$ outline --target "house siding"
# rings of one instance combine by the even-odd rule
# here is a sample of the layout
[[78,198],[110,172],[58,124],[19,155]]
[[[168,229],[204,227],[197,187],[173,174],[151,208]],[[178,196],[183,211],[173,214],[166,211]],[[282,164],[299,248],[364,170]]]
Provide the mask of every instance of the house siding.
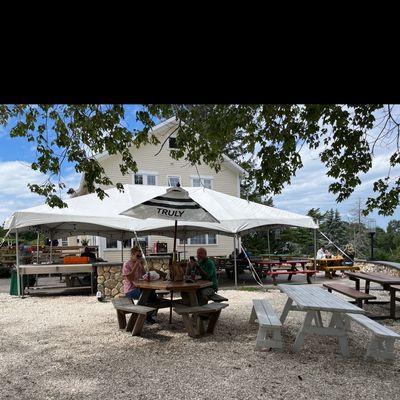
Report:
[[[175,160],[170,155],[170,150],[167,141],[160,151],[161,145],[167,138],[175,127],[168,126],[158,129],[156,135],[161,143],[157,145],[148,144],[142,146],[138,149],[132,145],[131,152],[137,164],[139,171],[152,171],[157,172],[156,177],[156,185],[163,186],[168,186],[167,181],[167,176],[179,176],[181,179],[181,185],[191,187],[192,185],[192,178],[197,176],[212,177],[212,189],[224,193],[234,196],[238,196],[238,188],[239,172],[232,169],[228,162],[222,162],[220,171],[217,172],[205,164],[200,164],[196,167],[192,166],[185,160]],[[134,184],[134,178],[133,174],[122,175],[119,166],[122,162],[122,156],[117,154],[98,160],[104,169],[106,175],[113,183]],[[209,255],[229,255],[233,250],[233,239],[227,236],[217,235],[217,245],[203,245],[207,250]],[[149,237],[149,248],[152,249],[154,243],[158,241],[167,243],[168,251],[172,251],[173,245],[173,239],[154,235]],[[109,261],[121,261],[121,250],[116,250],[104,249],[104,257]],[[195,255],[198,245],[190,246],[186,245],[186,256]],[[177,251],[184,251],[184,246],[178,244]],[[103,189],[107,189],[113,186],[102,186]]]

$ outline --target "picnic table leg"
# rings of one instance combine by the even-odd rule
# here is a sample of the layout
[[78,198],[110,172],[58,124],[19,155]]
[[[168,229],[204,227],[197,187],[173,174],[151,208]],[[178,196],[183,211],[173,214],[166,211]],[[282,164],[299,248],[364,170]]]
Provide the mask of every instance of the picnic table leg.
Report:
[[321,316],[321,312],[319,311],[315,311],[315,323],[317,327],[323,327],[322,317]]
[[141,294],[138,300],[138,305],[143,305],[143,307],[147,303],[149,298],[152,291],[151,289],[142,289]]
[[126,320],[125,313],[119,310],[117,310],[117,317],[118,321],[119,329],[125,329],[126,327]]
[[172,324],[172,306],[173,302],[172,304],[173,300],[173,292],[171,289],[171,295],[170,302],[171,300],[170,307],[169,323],[170,324]]
[[293,346],[293,350],[294,352],[298,352],[301,348],[304,342],[305,335],[307,331],[308,330],[306,329],[311,327],[311,323],[314,318],[314,312],[312,311],[308,311],[305,318],[301,328],[296,337],[296,338],[295,342]]
[[[365,293],[368,294],[369,294],[370,288],[370,281],[366,280],[365,285]],[[368,304],[368,300],[365,300],[365,304]]]
[[211,314],[210,316],[208,325],[206,333],[213,334],[218,320],[221,313],[221,310],[218,310],[220,311]]
[[134,326],[132,332],[132,336],[140,335],[141,332],[144,324],[145,318],[146,320],[146,315],[142,314],[138,315],[136,313],[136,317]]
[[342,355],[346,357],[350,356],[349,355],[348,342],[347,333],[347,329],[345,328],[348,328],[344,320],[346,317],[339,313],[333,313],[331,323],[336,332],[336,336],[338,336],[339,344],[341,351]]
[[126,326],[126,331],[130,332],[131,331],[132,331],[138,317],[138,314],[136,313],[132,313],[130,317]]
[[390,290],[390,318],[394,320],[396,319],[396,290],[392,288]]
[[355,289],[359,291],[360,289],[360,279],[355,279]]
[[249,321],[249,324],[253,324],[257,318],[255,310],[253,305]]
[[292,305],[293,301],[291,298],[288,298],[283,310],[280,318],[280,322],[283,324],[284,323]]
[[311,281],[311,278],[312,274],[308,273],[306,275],[307,283],[309,284],[313,283]]

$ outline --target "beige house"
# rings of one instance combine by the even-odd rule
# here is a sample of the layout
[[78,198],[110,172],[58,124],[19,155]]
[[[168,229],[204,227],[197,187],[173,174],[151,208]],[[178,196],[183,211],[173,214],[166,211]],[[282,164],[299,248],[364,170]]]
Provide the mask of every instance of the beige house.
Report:
[[[202,186],[231,195],[240,197],[240,180],[245,171],[228,157],[224,157],[221,169],[218,173],[206,165],[190,166],[186,160],[175,160],[170,155],[170,151],[175,145],[175,139],[173,135],[168,138],[178,125],[174,117],[153,127],[153,134],[157,136],[161,143],[166,142],[160,152],[161,144],[156,145],[148,144],[142,146],[138,149],[132,145],[131,151],[138,166],[138,173],[123,176],[120,171],[119,165],[122,161],[121,155],[110,155],[106,153],[100,154],[97,158],[109,178],[114,182],[119,182],[126,184],[173,186],[179,182],[183,187],[190,186]],[[186,256],[195,255],[196,249],[200,246],[207,248],[209,255],[227,255],[233,251],[233,238],[210,233],[187,239],[186,246],[178,240],[177,247],[178,251],[183,251],[185,247]],[[99,237],[91,237],[90,244],[99,246],[99,255],[109,261],[120,261],[122,248],[124,246],[123,252],[125,261],[129,256],[129,250],[131,242],[124,243]],[[149,236],[144,238],[149,252],[152,253],[156,242],[167,243],[168,252],[172,251],[173,245],[173,239],[159,236]],[[85,193],[85,187],[83,179],[76,195],[81,195]],[[68,238],[69,245],[76,244],[77,238]]]

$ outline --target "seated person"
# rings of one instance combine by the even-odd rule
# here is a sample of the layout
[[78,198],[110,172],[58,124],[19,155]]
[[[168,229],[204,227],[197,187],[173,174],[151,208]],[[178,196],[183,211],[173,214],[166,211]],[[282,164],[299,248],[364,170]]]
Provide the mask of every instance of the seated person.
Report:
[[317,251],[316,259],[321,259],[325,258],[325,255],[326,251],[324,246],[320,246],[322,247]]
[[[122,273],[124,277],[124,292],[126,297],[133,299],[139,299],[142,292],[139,288],[136,287],[135,282],[142,278],[145,273],[144,265],[141,248],[138,246],[133,246],[131,249],[131,258],[123,264]],[[147,303],[155,303],[157,300],[157,296],[153,290],[150,295]],[[155,323],[155,320],[151,314],[147,314],[146,321],[149,323]]]
[[90,261],[92,260],[96,260],[96,256],[94,252],[90,251],[90,249],[89,247],[85,247],[84,252],[81,253],[81,257],[88,257]]
[[218,285],[216,272],[216,268],[213,260],[207,257],[207,252],[205,248],[199,248],[197,251],[198,266],[197,270],[203,279],[206,280],[212,281],[212,286],[197,290],[197,294],[199,305],[207,304],[209,297],[215,294],[218,290]]
[[188,261],[185,273],[186,276],[192,276],[197,274],[197,263],[194,256],[190,256],[189,261]]

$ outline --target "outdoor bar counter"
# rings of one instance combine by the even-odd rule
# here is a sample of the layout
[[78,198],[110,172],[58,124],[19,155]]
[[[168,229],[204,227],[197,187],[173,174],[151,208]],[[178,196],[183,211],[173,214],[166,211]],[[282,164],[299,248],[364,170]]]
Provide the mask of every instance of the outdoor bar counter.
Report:
[[[91,275],[91,290],[93,295],[96,291],[100,291],[103,297],[115,297],[123,293],[123,282],[122,267],[123,263],[121,262],[98,262],[83,264],[32,264],[19,266],[19,273],[22,279],[23,275],[54,274],[79,274],[86,273]],[[146,259],[150,269],[155,269],[168,272],[170,255],[158,255],[156,256],[147,256]]]

